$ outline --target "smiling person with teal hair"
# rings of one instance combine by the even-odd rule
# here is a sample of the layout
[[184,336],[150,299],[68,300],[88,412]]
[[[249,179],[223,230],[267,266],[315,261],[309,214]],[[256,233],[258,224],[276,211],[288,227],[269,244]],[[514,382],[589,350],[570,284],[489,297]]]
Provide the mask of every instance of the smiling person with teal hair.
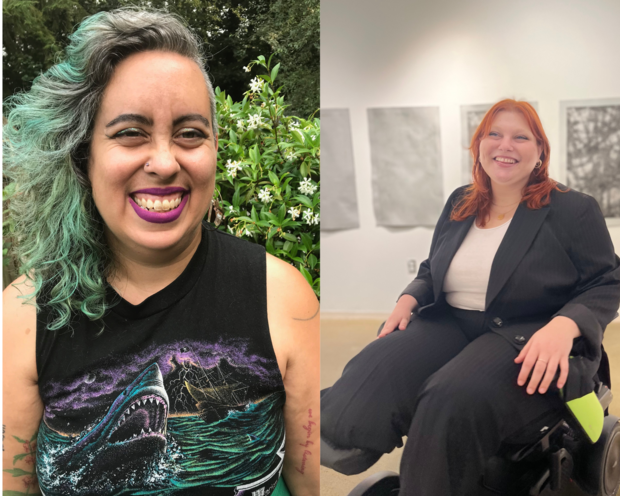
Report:
[[64,59],[35,80],[31,90],[5,101],[4,174],[16,185],[9,212],[15,223],[16,253],[22,275],[4,291],[4,489],[50,495],[125,494],[287,494],[281,474],[294,495],[318,494],[318,302],[303,276],[291,266],[271,256],[263,248],[217,230],[203,220],[211,205],[215,185],[218,139],[214,94],[199,41],[178,17],[159,11],[128,8],[94,15],[84,20],[73,34]]

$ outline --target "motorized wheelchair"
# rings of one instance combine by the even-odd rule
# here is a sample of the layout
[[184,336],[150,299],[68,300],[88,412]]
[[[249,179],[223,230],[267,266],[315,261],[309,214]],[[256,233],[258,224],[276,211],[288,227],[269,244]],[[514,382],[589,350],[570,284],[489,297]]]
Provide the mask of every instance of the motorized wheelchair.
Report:
[[[565,417],[554,425],[544,426],[540,431],[532,433],[530,444],[512,444],[508,439],[498,453],[488,461],[485,472],[480,482],[480,496],[502,495],[509,496],[583,495],[600,496],[616,496],[620,487],[620,421],[616,416],[606,414],[612,399],[612,394],[609,388],[596,378],[593,392],[577,398],[570,390],[581,378],[569,373],[569,380],[563,390],[567,407]],[[357,450],[340,451],[321,441],[322,463],[324,458],[334,467],[343,473],[359,473],[376,462],[380,454],[368,453]],[[399,475],[392,472],[380,472],[367,478],[355,487],[347,496],[398,496]],[[571,357],[571,361],[578,362],[578,357]]]

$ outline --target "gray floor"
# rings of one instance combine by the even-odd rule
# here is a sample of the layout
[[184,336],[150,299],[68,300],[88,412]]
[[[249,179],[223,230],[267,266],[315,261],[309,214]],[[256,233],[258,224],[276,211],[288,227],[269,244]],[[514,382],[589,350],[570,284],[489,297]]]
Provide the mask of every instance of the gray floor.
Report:
[[[332,318],[324,315],[321,320],[321,388],[328,387],[334,383],[340,375],[345,364],[375,337],[378,328],[384,317],[356,319],[352,318]],[[374,466],[365,473],[354,476],[344,476],[321,466],[321,496],[346,496],[358,483],[369,475],[380,471],[387,470],[398,472],[402,449],[397,449],[384,457]],[[620,323],[614,323],[607,328],[605,342],[605,347],[610,358],[612,373],[612,384],[620,384]],[[620,397],[615,400],[610,409],[611,413],[620,417]],[[570,491],[563,492],[563,496],[581,496],[582,492]]]

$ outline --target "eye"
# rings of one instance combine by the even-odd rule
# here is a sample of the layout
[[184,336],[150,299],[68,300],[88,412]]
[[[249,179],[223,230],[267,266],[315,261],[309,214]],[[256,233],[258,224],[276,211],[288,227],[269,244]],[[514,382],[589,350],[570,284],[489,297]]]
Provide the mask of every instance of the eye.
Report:
[[517,139],[526,140],[530,139],[529,138],[525,136],[517,136]]
[[175,138],[178,142],[179,140],[183,146],[192,147],[198,146],[204,142],[208,137],[205,133],[195,128],[183,128],[176,134]]
[[489,136],[498,136],[498,133],[493,131],[491,131],[490,133],[489,131]]
[[109,138],[116,140],[120,143],[126,146],[136,146],[143,143],[148,137],[144,131],[138,128],[128,128],[120,131]]

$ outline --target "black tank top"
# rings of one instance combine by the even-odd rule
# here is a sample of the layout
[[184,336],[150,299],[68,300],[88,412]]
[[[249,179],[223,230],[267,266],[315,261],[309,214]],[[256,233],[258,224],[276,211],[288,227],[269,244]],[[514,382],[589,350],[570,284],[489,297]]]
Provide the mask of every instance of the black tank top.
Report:
[[184,272],[168,286],[136,306],[128,303],[108,285],[107,299],[119,301],[97,322],[77,314],[69,327],[53,332],[45,328],[50,314],[44,291],[38,300],[41,310],[37,315],[37,363],[40,395],[45,406],[37,442],[37,475],[44,495],[228,495],[267,496],[273,492],[281,473],[284,454],[284,388],[271,341],[267,319],[265,250],[261,247],[203,226],[201,243]]

